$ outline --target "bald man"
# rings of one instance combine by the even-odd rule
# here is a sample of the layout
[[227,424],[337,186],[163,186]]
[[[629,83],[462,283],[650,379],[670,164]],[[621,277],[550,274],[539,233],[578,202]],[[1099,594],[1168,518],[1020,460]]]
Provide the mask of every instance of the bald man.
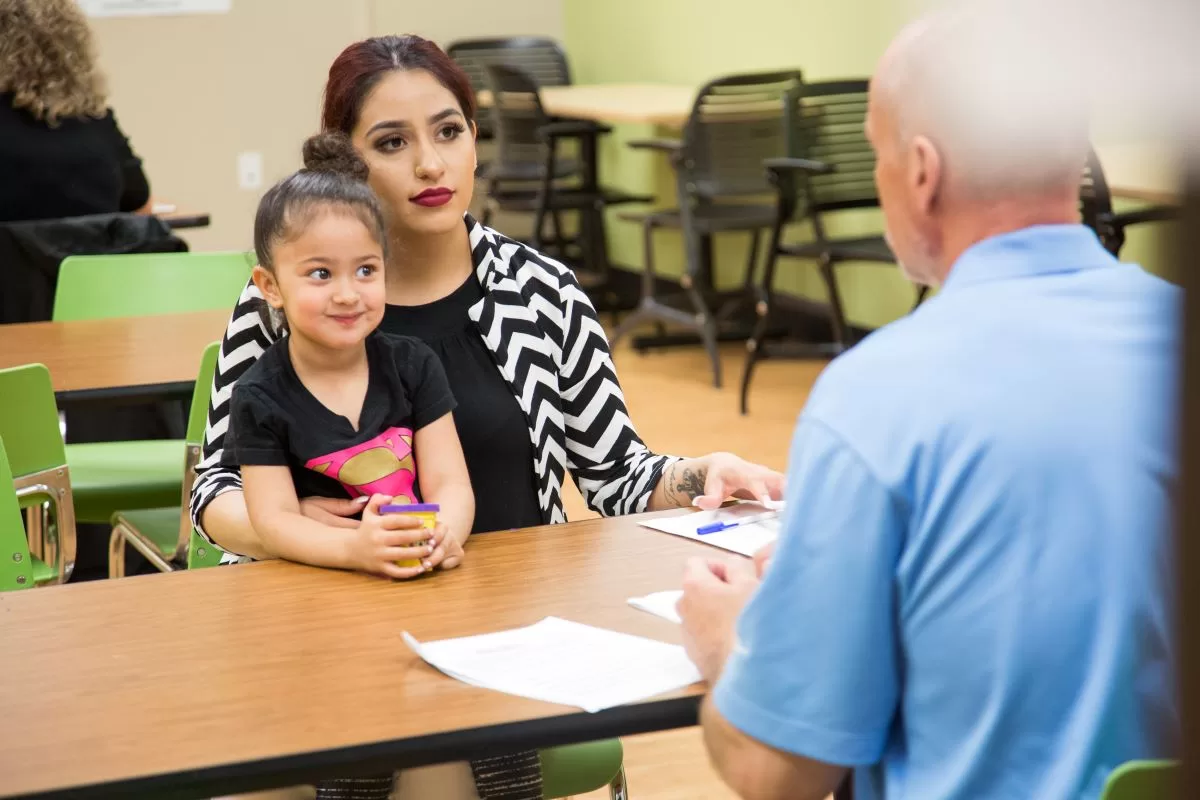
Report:
[[824,799],[854,767],[856,799],[1096,798],[1113,768],[1129,759],[1164,756],[1178,723],[1172,693],[1172,580],[1168,494],[1176,473],[1173,432],[1179,293],[1134,265],[1117,263],[1077,218],[1078,186],[1088,144],[1085,117],[1065,78],[1016,32],[945,16],[907,30],[889,50],[872,82],[867,133],[877,153],[876,177],[891,245],[908,277],[942,290],[913,314],[876,332],[826,368],[799,419],[791,455],[783,536],[765,568],[743,561],[689,563],[680,607],[688,652],[713,687],[701,716],[710,757],[723,778],[744,798]]

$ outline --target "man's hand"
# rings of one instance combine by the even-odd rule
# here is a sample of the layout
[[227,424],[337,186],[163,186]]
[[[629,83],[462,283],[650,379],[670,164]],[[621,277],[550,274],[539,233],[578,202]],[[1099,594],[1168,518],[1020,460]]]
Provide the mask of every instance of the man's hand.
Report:
[[753,563],[742,559],[724,561],[695,558],[687,562],[683,583],[683,594],[676,608],[682,620],[685,650],[710,686],[715,683],[733,646],[736,620],[760,582]]

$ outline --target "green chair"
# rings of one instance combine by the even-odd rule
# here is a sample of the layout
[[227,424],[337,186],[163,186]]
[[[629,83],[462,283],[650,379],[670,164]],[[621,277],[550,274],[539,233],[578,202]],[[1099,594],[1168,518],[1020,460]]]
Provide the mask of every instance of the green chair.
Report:
[[186,510],[197,464],[200,460],[207,417],[208,402],[220,349],[220,343],[213,343],[207,347],[203,355],[193,392],[185,441],[180,503],[174,506],[118,511],[112,517],[113,528],[109,546],[109,578],[124,577],[126,543],[132,546],[160,571],[169,572],[177,569],[176,563],[188,548],[192,527]]
[[[25,579],[40,583],[65,583],[74,569],[76,547],[71,475],[61,434],[50,374],[45,366],[36,364],[0,370],[0,439],[5,443],[6,463],[19,505],[27,514],[28,552],[50,570],[49,576],[40,568]],[[1,488],[7,492],[7,481]]]
[[1125,763],[1119,766],[1110,774],[1099,800],[1174,800],[1182,795],[1180,791],[1180,766],[1178,762],[1166,760],[1138,760]]
[[0,591],[23,589],[54,582],[56,577],[55,569],[31,554],[10,467],[4,445],[0,439]]
[[52,314],[53,321],[71,321],[170,314],[233,308],[249,277],[253,261],[246,252],[214,252],[210,253],[174,253],[83,256],[70,256],[61,263]]
[[[55,322],[167,314],[233,308],[249,277],[252,260],[245,252],[174,253],[103,256],[72,256],[61,262],[53,312]],[[184,479],[179,454],[185,444],[180,440],[146,440],[71,444],[66,447],[74,485],[76,518],[81,522],[108,524],[116,511],[168,507],[177,502]]]
[[[608,787],[612,800],[627,800],[629,795],[623,764],[623,746],[618,738],[594,742],[547,748],[540,751],[543,780],[543,795],[548,798],[561,798],[584,794]],[[208,542],[193,529],[188,548],[188,569],[217,566],[225,552]]]

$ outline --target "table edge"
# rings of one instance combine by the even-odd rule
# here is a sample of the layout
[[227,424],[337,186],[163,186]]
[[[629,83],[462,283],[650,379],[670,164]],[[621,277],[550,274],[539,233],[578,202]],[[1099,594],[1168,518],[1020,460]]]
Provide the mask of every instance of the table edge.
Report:
[[100,784],[76,786],[0,797],[27,800],[65,800],[69,798],[141,798],[160,800],[165,794],[175,800],[210,798],[221,795],[312,783],[331,776],[368,775],[470,758],[586,742],[697,725],[703,691],[686,696],[644,701],[593,713],[576,710],[557,715],[446,732],[259,759],[231,764],[141,776]]

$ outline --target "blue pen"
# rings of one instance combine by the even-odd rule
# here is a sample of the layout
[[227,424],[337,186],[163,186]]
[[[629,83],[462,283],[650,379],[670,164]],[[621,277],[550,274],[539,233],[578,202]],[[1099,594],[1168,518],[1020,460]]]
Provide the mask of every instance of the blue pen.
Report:
[[697,528],[697,535],[704,535],[718,532],[738,527],[742,525],[751,524],[778,516],[778,511],[772,511],[736,520],[725,522],[714,522]]

